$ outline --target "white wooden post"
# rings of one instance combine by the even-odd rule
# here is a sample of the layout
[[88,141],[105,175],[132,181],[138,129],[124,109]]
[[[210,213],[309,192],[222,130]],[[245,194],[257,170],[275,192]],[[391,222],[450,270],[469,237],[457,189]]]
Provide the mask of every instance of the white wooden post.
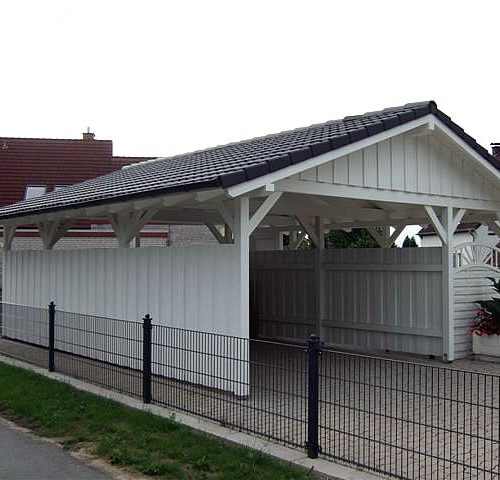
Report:
[[[250,329],[249,306],[249,262],[250,238],[249,197],[242,197],[234,200],[234,206],[233,229],[235,254],[236,284],[236,299],[237,305],[235,322],[238,322],[237,336],[245,338],[249,338]],[[233,378],[237,383],[236,394],[240,396],[247,396],[249,393],[250,374],[249,369],[249,343],[246,349],[242,347],[239,351],[240,361],[234,362],[235,364],[231,370]]]
[[453,234],[456,228],[466,213],[466,209],[459,209],[455,215],[451,206],[443,207],[440,220],[433,207],[425,205],[425,209],[432,223],[442,242],[442,297],[443,319],[443,360],[450,362],[455,359],[455,325],[454,302],[454,275],[452,254],[453,240]]
[[324,254],[324,218],[317,216],[315,218],[315,232],[317,240],[316,249],[315,267],[316,287],[317,291],[316,296],[317,300],[316,311],[316,332],[310,332],[322,337],[322,323],[324,316],[324,306],[325,302],[323,264]]
[[453,238],[453,211],[452,207],[444,207],[441,221],[444,230],[445,236],[442,247],[442,260],[443,274],[442,278],[443,300],[443,356],[444,360],[449,362],[453,361],[455,356],[454,333],[453,282],[454,282],[453,273],[452,254],[451,249]]
[[241,197],[234,200],[234,245],[236,249],[237,288],[238,316],[236,320],[240,325],[239,333],[241,332],[240,336],[247,338],[249,334],[249,239],[250,235],[249,216],[249,197]]

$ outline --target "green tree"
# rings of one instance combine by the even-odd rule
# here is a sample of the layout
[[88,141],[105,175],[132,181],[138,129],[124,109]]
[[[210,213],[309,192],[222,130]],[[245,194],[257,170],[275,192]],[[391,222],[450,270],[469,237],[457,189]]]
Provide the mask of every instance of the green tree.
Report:
[[350,231],[338,230],[329,230],[325,235],[325,248],[345,248],[379,248],[379,245],[371,235],[367,229],[363,228],[358,228]]
[[415,239],[415,237],[411,237],[407,236],[406,237],[403,242],[402,246],[403,248],[408,247],[418,247],[418,245]]

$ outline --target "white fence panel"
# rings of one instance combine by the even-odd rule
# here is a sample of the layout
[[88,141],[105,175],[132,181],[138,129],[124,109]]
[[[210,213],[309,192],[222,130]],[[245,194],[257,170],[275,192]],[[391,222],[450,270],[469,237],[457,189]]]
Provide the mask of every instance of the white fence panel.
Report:
[[253,333],[263,338],[291,340],[304,340],[310,334],[314,332],[315,326],[316,296],[314,264],[315,260],[315,251],[262,251],[260,252],[251,252],[250,257],[251,270],[250,275],[250,283],[251,297],[250,306],[252,322],[255,326]]
[[[321,338],[329,344],[423,354],[442,355],[442,269],[440,248],[409,249],[353,249],[347,250],[333,249],[324,251],[322,270],[324,290],[322,296],[324,300]],[[263,337],[303,341],[315,330],[316,298],[314,251],[283,251],[279,252],[253,252],[251,256],[252,320],[258,323],[258,334]]]
[[[4,277],[4,301],[31,306],[45,308],[49,301],[55,301],[58,310],[110,318],[140,321],[146,313],[150,313],[156,324],[211,333],[241,337],[247,337],[248,326],[242,324],[238,317],[237,298],[236,249],[231,245],[178,247],[155,247],[130,249],[59,250],[45,251],[12,251],[5,254]],[[237,359],[238,368],[228,364],[224,370],[228,372],[238,371],[238,385],[248,385],[248,350],[241,350],[245,358]],[[210,372],[212,362],[199,363],[203,379],[217,378],[217,372]],[[245,395],[244,389],[238,387],[236,394]],[[117,349],[114,359],[119,359],[122,353]],[[71,343],[78,343],[78,338],[72,338]],[[240,368],[243,362],[247,368]]]

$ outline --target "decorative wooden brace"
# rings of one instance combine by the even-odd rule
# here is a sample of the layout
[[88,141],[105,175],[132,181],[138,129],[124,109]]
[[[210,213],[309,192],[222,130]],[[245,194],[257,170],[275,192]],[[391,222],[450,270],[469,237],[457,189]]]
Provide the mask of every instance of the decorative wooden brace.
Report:
[[6,225],[4,226],[3,235],[3,247],[5,251],[10,251],[12,246],[12,242],[15,235],[16,230],[16,226]]
[[140,232],[143,227],[155,216],[160,207],[143,210],[127,210],[115,213],[109,213],[108,218],[113,228],[119,244],[121,248],[126,248],[130,247],[130,243]]
[[44,249],[48,250],[52,249],[59,239],[63,237],[73,222],[69,220],[55,220],[53,221],[41,222],[37,223],[38,230],[42,240]]

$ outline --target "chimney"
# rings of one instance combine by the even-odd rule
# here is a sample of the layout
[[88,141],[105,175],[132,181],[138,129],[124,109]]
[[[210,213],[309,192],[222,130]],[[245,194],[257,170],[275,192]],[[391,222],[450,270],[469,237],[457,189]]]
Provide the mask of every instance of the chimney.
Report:
[[500,162],[500,143],[491,143],[492,151],[492,155],[494,158]]
[[93,141],[95,137],[95,134],[90,132],[90,127],[87,127],[87,132],[86,132],[82,134],[83,140],[84,141]]

